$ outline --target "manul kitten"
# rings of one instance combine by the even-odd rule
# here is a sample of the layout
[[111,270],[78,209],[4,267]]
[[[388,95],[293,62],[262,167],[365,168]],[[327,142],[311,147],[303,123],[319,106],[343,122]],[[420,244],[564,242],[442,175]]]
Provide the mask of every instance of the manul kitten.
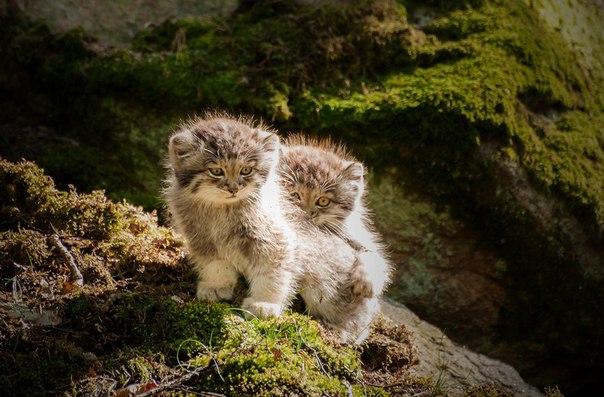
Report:
[[262,125],[254,125],[250,120],[217,113],[184,123],[171,137],[169,143],[169,173],[165,195],[175,228],[184,238],[191,262],[198,277],[196,298],[206,301],[231,300],[239,275],[243,275],[249,284],[249,293],[242,303],[242,308],[261,317],[278,316],[289,303],[295,286],[297,268],[294,264],[295,234],[283,213],[281,188],[277,180],[276,168],[279,160],[280,141],[275,134]]
[[[304,211],[304,220],[318,229],[339,237],[350,245],[356,252],[356,259],[350,267],[347,280],[342,281],[338,287],[343,297],[349,288],[352,294],[349,298],[358,302],[359,311],[369,301],[380,296],[389,281],[391,266],[386,256],[384,247],[379,236],[375,231],[371,219],[364,203],[364,194],[365,190],[363,166],[348,154],[342,145],[336,145],[328,140],[319,141],[307,138],[301,135],[293,135],[286,140],[279,168],[281,183],[285,191],[289,193],[288,199]],[[365,313],[355,319],[357,323],[369,325],[377,309],[377,304],[374,311],[363,309]],[[334,317],[331,321],[342,321],[338,316],[348,317],[356,311],[349,307],[349,312],[334,312]]]

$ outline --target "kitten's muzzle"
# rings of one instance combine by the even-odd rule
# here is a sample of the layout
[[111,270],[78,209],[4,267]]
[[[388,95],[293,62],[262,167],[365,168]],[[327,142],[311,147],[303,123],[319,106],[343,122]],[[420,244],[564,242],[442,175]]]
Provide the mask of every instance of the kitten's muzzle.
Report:
[[229,182],[225,188],[230,194],[231,192],[231,197],[235,197],[236,194],[241,190],[241,186],[239,183],[235,182]]

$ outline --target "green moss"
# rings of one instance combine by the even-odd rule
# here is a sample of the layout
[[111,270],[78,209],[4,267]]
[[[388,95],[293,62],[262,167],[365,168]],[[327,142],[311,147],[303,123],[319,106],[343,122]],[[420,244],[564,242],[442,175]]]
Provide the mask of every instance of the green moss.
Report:
[[43,173],[42,169],[29,162],[23,162],[16,164],[0,159],[0,179],[2,183],[2,189],[0,193],[2,200],[2,206],[0,210],[3,216],[4,227],[13,227],[18,224],[43,231],[64,230],[71,235],[92,238],[106,238],[114,229],[118,222],[119,214],[118,206],[107,200],[102,192],[95,192],[89,195],[78,195],[73,189],[69,192],[61,192],[56,189],[51,179]]
[[[57,94],[76,103],[78,96],[101,93],[106,99],[77,106],[88,125],[92,125],[101,142],[90,142],[79,148],[62,145],[60,158],[51,154],[59,147],[48,151],[43,163],[63,180],[104,182],[112,195],[128,196],[150,207],[158,203],[148,196],[157,194],[158,166],[169,124],[204,105],[243,109],[296,128],[301,127],[334,133],[359,146],[372,141],[363,158],[376,165],[383,162],[398,165],[398,153],[392,151],[384,160],[383,148],[373,137],[362,133],[384,118],[412,128],[403,132],[390,123],[376,125],[387,134],[382,143],[408,136],[402,143],[413,151],[431,157],[419,171],[426,172],[446,153],[444,164],[430,179],[445,171],[455,175],[469,172],[466,167],[450,170],[445,167],[475,148],[472,144],[494,136],[504,140],[513,139],[523,163],[546,188],[558,190],[588,212],[599,205],[593,189],[538,154],[552,151],[542,148],[531,129],[522,128],[522,114],[517,113],[518,98],[531,105],[537,97],[541,105],[561,111],[594,107],[598,90],[577,63],[566,42],[540,20],[538,13],[519,0],[502,4],[481,1],[448,3],[432,2],[426,6],[437,16],[420,30],[407,22],[408,15],[422,8],[418,4],[383,1],[340,7],[310,7],[288,2],[264,2],[248,9],[243,7],[233,17],[202,21],[187,20],[170,22],[140,33],[129,50],[112,51],[96,57],[86,49],[86,37],[76,31],[57,40],[39,25],[13,21],[6,25],[3,39],[9,43],[12,58],[18,66],[29,65],[37,81],[56,81],[53,70],[60,70],[66,80],[78,79],[82,84],[69,84],[76,92],[57,90]],[[181,109],[149,126],[148,111],[135,110],[138,105],[123,103],[123,92],[152,108]],[[101,141],[134,148],[132,158],[116,153],[93,153],[102,146]],[[122,172],[105,172],[96,165],[108,161],[107,169],[135,169],[135,179]],[[43,45],[47,47],[44,59],[30,59]],[[430,148],[435,139],[447,145],[434,153]],[[72,113],[57,118],[63,129]],[[589,165],[585,168],[589,174],[600,175],[599,170]],[[35,66],[48,64],[53,58],[61,61],[60,66]],[[113,120],[108,123],[93,119],[100,108],[103,120]],[[79,127],[67,126],[80,141]],[[119,187],[120,183],[134,186],[128,192]],[[564,151],[559,157],[570,164],[571,160]]]
[[85,194],[77,193],[73,188],[68,192],[58,190],[51,179],[38,167],[30,162],[13,163],[0,159],[0,180],[2,184],[0,191],[2,220],[3,238],[1,243],[3,255],[21,263],[41,267],[48,267],[47,259],[59,255],[43,235],[56,234],[71,241],[69,245],[85,259],[91,262],[90,271],[97,271],[93,263],[109,260],[112,268],[124,276],[144,273],[146,278],[165,279],[168,271],[177,272],[182,267],[180,260],[183,256],[180,243],[169,229],[158,226],[156,213],[144,213],[141,208],[134,207],[124,202],[117,204],[107,199],[101,191]]
[[[263,115],[272,120],[288,120],[292,114],[289,108],[290,97],[307,85],[341,82],[354,76],[374,72],[385,66],[385,60],[393,57],[408,59],[405,8],[394,2],[365,3],[354,7],[309,7],[285,1],[278,6],[266,2],[247,13],[242,12],[231,18],[219,18],[212,21],[187,21],[168,22],[152,30],[141,32],[134,42],[132,50],[113,50],[94,55],[88,49],[88,38],[77,31],[57,38],[41,25],[28,22],[19,16],[5,17],[0,37],[10,63],[2,69],[7,81],[14,70],[28,70],[21,82],[41,87],[36,96],[43,104],[40,108],[42,114],[54,114],[50,124],[68,139],[58,141],[44,148],[39,162],[62,184],[75,183],[83,190],[105,187],[111,197],[129,197],[150,208],[157,207],[161,156],[170,126],[203,107],[216,106],[241,109]],[[406,38],[402,46],[397,42],[401,34]],[[364,56],[359,58],[356,51],[362,51]]]
[[[347,385],[353,390],[351,385],[357,383],[360,369],[358,351],[342,346],[337,346],[325,340],[316,323],[305,316],[298,314],[288,314],[277,319],[244,321],[232,316],[228,336],[221,350],[212,350],[207,353],[214,364],[213,370],[198,385],[201,389],[208,388],[235,396],[254,395],[262,396],[281,395],[343,395],[347,395]],[[355,396],[362,393],[362,388],[358,385],[354,387]]]
[[0,232],[0,260],[8,266],[9,262],[25,265],[30,265],[33,267],[45,262],[51,255],[49,247],[47,245],[47,240],[46,236],[39,232],[31,230],[22,230],[20,231],[8,231]]
[[[559,159],[564,157],[569,165],[574,161],[573,156],[550,147],[544,148],[532,129],[517,128],[524,123],[524,115],[517,112],[519,98],[536,112],[552,111],[581,113],[597,126],[601,123],[599,116],[588,117],[581,109],[592,104],[598,89],[588,88],[591,84],[575,61],[575,57],[566,43],[539,20],[537,15],[521,3],[512,2],[502,6],[489,5],[476,10],[455,11],[432,21],[425,30],[441,41],[470,43],[473,50],[466,58],[438,63],[425,67],[395,71],[372,83],[364,82],[352,87],[346,96],[338,92],[327,93],[319,88],[308,91],[290,107],[292,112],[308,122],[308,127],[338,135],[362,148],[359,153],[373,165],[387,164],[406,169],[408,156],[417,173],[429,173],[430,184],[444,187],[448,176],[464,175],[470,177],[477,171],[470,168],[472,162],[458,162],[459,158],[468,157],[482,141],[496,138],[504,141],[514,139],[521,153],[521,160],[533,175],[549,189],[557,190],[577,205],[591,207],[592,212],[600,213],[598,195],[602,176],[597,160],[577,169],[576,173],[598,181],[592,188],[544,158],[554,152]],[[598,131],[576,128],[590,142],[599,142]],[[602,151],[595,145],[592,150],[598,159]],[[378,129],[381,137],[366,133]],[[544,167],[551,170],[550,175],[542,173]],[[446,174],[442,181],[438,181],[439,174]],[[391,141],[396,141],[400,144],[392,148]],[[560,190],[562,179],[567,186]],[[539,155],[539,163],[532,159]],[[585,205],[588,195],[590,204]]]
[[[158,344],[172,354],[181,351],[186,354],[190,354],[204,346],[219,346],[223,343],[225,331],[224,317],[228,307],[224,305],[210,305],[200,302],[191,302],[179,304],[171,300],[159,300],[139,295],[126,296],[122,307],[117,316],[132,325],[130,332],[132,338],[142,341],[147,345],[153,346]],[[186,343],[192,340],[192,344]]]
[[[207,346],[219,349],[224,343],[226,332],[225,316],[231,312],[225,304],[209,304],[195,301],[178,303],[169,298],[159,296],[155,294],[127,293],[122,295],[114,295],[111,299],[111,307],[108,307],[105,298],[83,294],[70,300],[65,307],[64,317],[71,319],[79,328],[87,330],[86,339],[82,339],[80,344],[90,350],[100,352],[118,352],[124,348],[137,349],[142,352],[160,352],[170,357],[179,357],[184,360],[201,351],[205,351]],[[101,329],[108,328],[120,337],[118,341],[104,338]]]
[[[20,281],[18,290],[0,290],[3,296],[19,297],[20,305],[42,307],[61,320],[61,328],[45,330],[32,339],[21,339],[18,330],[13,329],[4,342],[18,347],[18,355],[0,354],[0,385],[7,395],[41,395],[48,390],[73,388],[73,394],[93,390],[94,378],[86,378],[85,373],[108,368],[120,386],[152,379],[172,379],[187,372],[177,365],[202,367],[202,375],[188,381],[187,385],[202,391],[212,390],[235,395],[336,395],[340,396],[373,394],[372,388],[362,385],[360,352],[352,347],[338,345],[327,339],[324,328],[303,314],[286,314],[277,319],[247,321],[239,317],[239,311],[224,304],[211,304],[192,300],[178,288],[184,282],[189,293],[194,289],[178,263],[182,256],[170,231],[157,226],[156,217],[124,203],[113,204],[100,193],[86,194],[60,192],[40,168],[29,162],[13,163],[1,161],[3,209],[6,230],[0,233],[0,257],[3,275]],[[81,288],[66,288],[65,270],[59,255],[47,241],[49,234],[58,234],[78,263],[86,281]],[[95,216],[107,208],[111,208],[112,222],[99,222]],[[13,267],[15,260],[23,265],[15,268],[17,276],[5,274],[4,263]],[[109,277],[93,277],[96,271],[109,273]],[[74,222],[87,224],[79,229],[71,229]],[[44,278],[43,289],[37,277]],[[179,278],[170,279],[171,271]],[[104,384],[102,379],[97,379],[97,385]],[[34,224],[39,231],[30,229]]]
[[[71,301],[67,308],[67,317],[77,322],[76,326],[80,329],[92,330],[90,322],[94,322],[96,328],[105,328],[107,324],[99,323],[101,318],[113,319],[112,332],[119,333],[119,343],[111,342],[111,350],[117,349],[117,353],[127,346],[130,350],[135,347],[142,352],[161,352],[170,357],[178,357],[179,361],[208,368],[193,384],[199,391],[210,390],[236,395],[326,395],[348,395],[347,388],[354,384],[355,395],[362,395],[362,388],[359,384],[360,370],[359,352],[349,347],[335,345],[326,339],[318,324],[306,316],[298,314],[283,315],[278,319],[245,321],[224,305],[198,302],[179,303],[155,296],[129,294],[113,300],[108,313],[105,304],[97,306],[91,298],[82,296]],[[136,374],[136,380],[145,381],[156,372],[143,355],[128,359],[129,373]],[[102,335],[91,334],[89,341],[81,340],[83,346],[94,351],[103,351],[110,347],[98,345]]]
[[601,224],[604,217],[604,203],[601,199],[601,193],[604,189],[604,153],[601,148],[604,137],[600,126],[604,124],[604,119],[602,115],[592,116],[580,111],[562,113],[555,121],[551,121],[551,128],[542,136],[540,149],[527,158],[541,181],[545,181],[549,187],[561,192],[566,196],[571,198],[575,206],[581,210],[592,212],[587,208],[593,208],[592,218]]

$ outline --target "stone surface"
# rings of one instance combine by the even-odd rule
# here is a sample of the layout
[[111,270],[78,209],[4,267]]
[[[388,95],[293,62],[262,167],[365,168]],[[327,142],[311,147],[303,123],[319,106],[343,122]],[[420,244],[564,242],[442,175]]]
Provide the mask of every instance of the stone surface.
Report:
[[[56,1],[34,0],[17,0],[13,2],[21,11],[34,20],[45,20],[54,32],[63,32],[76,28],[82,28],[97,39],[103,45],[119,47],[127,46],[136,33],[147,26],[160,24],[166,20],[180,18],[201,18],[227,14],[233,11],[237,4],[237,0],[211,0],[197,1],[193,0],[175,1],[162,1],[158,2],[147,0],[124,1],[116,0],[103,1],[85,0],[62,0]],[[0,7],[0,12],[7,7],[8,1],[3,1]]]
[[490,345],[489,336],[494,333],[499,321],[499,312],[507,296],[503,276],[507,264],[505,260],[481,243],[479,233],[456,219],[447,209],[438,207],[425,198],[417,197],[404,188],[396,186],[395,182],[385,179],[370,185],[368,200],[375,216],[376,226],[387,244],[395,267],[391,286],[387,289],[387,295],[396,301],[404,302],[424,319],[446,330],[455,340],[471,340],[474,349]]
[[411,373],[424,377],[429,377],[443,381],[446,388],[455,391],[461,391],[467,387],[486,382],[495,383],[510,389],[517,396],[537,397],[542,395],[537,389],[525,382],[514,368],[502,362],[474,352],[455,344],[438,328],[422,320],[405,306],[390,300],[382,301],[382,314],[397,324],[404,324],[409,331],[413,333],[413,341],[420,362],[410,368]]

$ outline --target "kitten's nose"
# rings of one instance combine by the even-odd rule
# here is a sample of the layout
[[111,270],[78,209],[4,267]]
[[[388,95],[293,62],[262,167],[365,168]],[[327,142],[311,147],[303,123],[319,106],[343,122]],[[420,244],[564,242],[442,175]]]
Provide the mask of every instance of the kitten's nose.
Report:
[[228,186],[228,190],[231,194],[235,195],[238,192],[239,188],[235,186],[230,186],[229,188]]

